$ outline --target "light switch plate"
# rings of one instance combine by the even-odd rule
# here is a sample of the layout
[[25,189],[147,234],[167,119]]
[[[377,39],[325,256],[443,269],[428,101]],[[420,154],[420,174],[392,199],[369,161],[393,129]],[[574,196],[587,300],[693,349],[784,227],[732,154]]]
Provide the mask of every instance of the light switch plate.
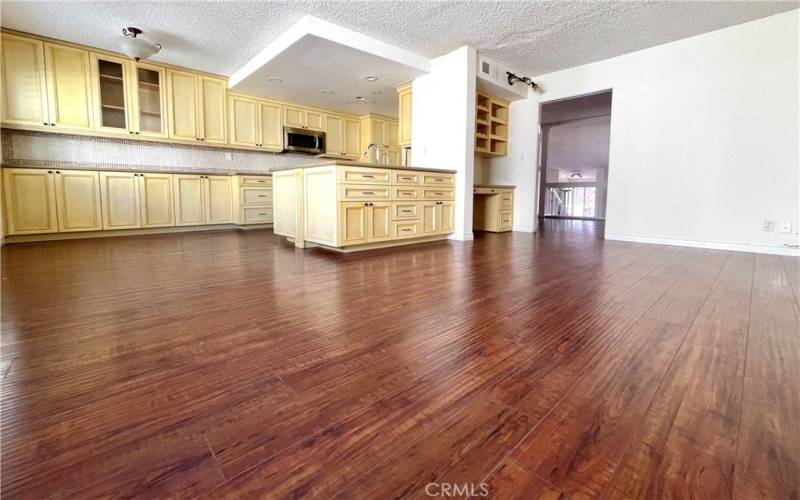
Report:
[[781,233],[791,233],[791,222],[789,221],[780,221],[779,229]]
[[764,220],[762,228],[764,232],[774,232],[775,230],[776,222],[773,220]]

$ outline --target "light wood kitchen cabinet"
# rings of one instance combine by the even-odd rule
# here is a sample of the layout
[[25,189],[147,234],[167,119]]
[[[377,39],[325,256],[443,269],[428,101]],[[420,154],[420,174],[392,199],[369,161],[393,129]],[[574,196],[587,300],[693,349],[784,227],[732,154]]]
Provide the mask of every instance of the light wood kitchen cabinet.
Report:
[[204,224],[218,224],[233,223],[233,203],[232,180],[231,176],[203,176],[204,186],[204,205],[205,211]]
[[233,205],[232,184],[230,176],[218,176],[177,174],[173,176],[174,180],[175,217],[177,226],[233,223]]
[[92,92],[94,105],[95,130],[104,132],[134,134],[132,106],[130,76],[131,78],[130,60],[92,52],[90,55],[92,80],[93,84]]
[[360,125],[358,120],[347,118],[343,116],[332,115],[328,115],[326,119],[326,154],[339,155],[345,158],[356,159],[360,156],[359,145]]
[[166,76],[166,69],[162,67],[139,62],[129,61],[130,80],[131,84],[130,99],[131,129],[135,135],[154,137],[167,137],[167,122],[166,113],[167,107]]
[[282,112],[282,108],[279,104],[266,101],[260,101],[260,119],[259,123],[260,139],[260,146],[266,149],[278,152],[282,151],[283,147]]
[[369,144],[375,144],[388,149],[389,159],[389,164],[394,165],[400,165],[401,161],[401,152],[398,141],[398,125],[397,121],[371,115],[368,115],[360,119],[361,136],[360,153],[362,160],[369,161],[364,153]]
[[[275,233],[295,239],[296,246],[304,246],[309,243],[338,248],[391,242],[402,239],[402,245],[424,236],[428,240],[443,238],[454,229],[454,202],[446,196],[453,190],[433,185],[426,185],[421,182],[427,175],[430,182],[439,179],[446,186],[455,174],[428,170],[399,170],[361,165],[334,159],[331,163],[274,173]],[[441,191],[445,195],[442,199],[426,200],[422,194],[425,189]]]
[[59,232],[87,231],[96,231],[102,229],[101,203],[99,173],[94,171],[70,170],[55,170],[55,179],[56,201]]
[[201,141],[213,143],[226,143],[227,138],[226,121],[226,94],[227,82],[223,79],[198,75],[199,84],[198,88],[200,93],[198,99],[200,106],[198,112],[200,128],[198,132]]
[[128,172],[99,172],[102,215],[102,226],[103,230],[131,229],[140,228],[140,207],[138,173]]
[[254,147],[263,147],[268,150],[277,151],[282,151],[281,106],[277,104],[248,97],[228,93],[229,131],[229,140],[231,144]]
[[225,110],[226,106],[225,102],[226,82],[222,79],[209,77],[193,73],[169,69],[167,73],[168,91],[168,111],[169,137],[179,139],[215,143],[225,143],[227,138]]
[[45,42],[44,46],[48,104],[50,125],[63,129],[90,131],[93,127],[93,111],[90,56],[88,51],[81,49]]
[[53,233],[58,232],[58,223],[56,201],[54,171],[33,169],[3,168],[3,182],[7,231],[8,235],[19,235],[41,233]]
[[411,140],[412,104],[412,82],[408,82],[397,87],[398,97],[398,146],[411,146]]
[[484,185],[476,185],[473,189],[473,230],[496,232],[503,232],[513,230],[513,210],[514,186]]
[[228,94],[228,100],[230,139],[231,144],[256,147],[260,144],[258,126],[260,109],[259,102],[255,99],[238,95]]
[[321,112],[307,108],[291,106],[284,106],[284,125],[291,127],[302,128],[314,130],[324,131],[326,126],[326,115]]
[[166,227],[175,226],[173,199],[173,175],[161,173],[138,173],[138,187],[141,227],[145,228]]
[[47,103],[47,88],[45,74],[44,45],[42,41],[6,33],[1,33],[0,38],[1,49],[0,56],[2,79],[2,99],[0,111],[0,119],[3,125],[44,126],[49,126],[49,113]]

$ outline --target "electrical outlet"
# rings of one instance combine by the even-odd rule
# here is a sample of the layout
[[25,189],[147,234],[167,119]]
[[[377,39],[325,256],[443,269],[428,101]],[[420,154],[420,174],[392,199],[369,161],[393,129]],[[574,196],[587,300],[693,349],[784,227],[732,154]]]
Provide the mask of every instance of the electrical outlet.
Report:
[[232,161],[232,152],[225,152],[225,160],[230,161]]
[[775,230],[776,222],[773,220],[764,220],[762,228],[764,232],[774,232]]
[[779,228],[780,232],[783,233],[791,233],[791,222],[789,221],[780,221]]

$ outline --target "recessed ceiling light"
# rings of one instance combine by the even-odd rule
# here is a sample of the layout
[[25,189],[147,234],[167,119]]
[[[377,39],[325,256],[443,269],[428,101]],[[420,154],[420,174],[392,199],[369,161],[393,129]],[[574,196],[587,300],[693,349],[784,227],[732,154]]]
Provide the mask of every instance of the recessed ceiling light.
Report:
[[378,79],[378,77],[370,75],[369,76],[365,76],[363,79],[366,81],[371,82],[377,81]]
[[334,94],[334,91],[329,89],[319,91],[323,94],[330,95]]
[[356,96],[355,99],[359,101],[364,101],[365,99],[365,97],[361,96]]
[[271,77],[266,79],[268,80],[267,81],[271,83],[282,83],[283,80],[281,78]]
[[376,96],[381,94],[381,91],[375,91],[371,92],[372,97],[373,96]]

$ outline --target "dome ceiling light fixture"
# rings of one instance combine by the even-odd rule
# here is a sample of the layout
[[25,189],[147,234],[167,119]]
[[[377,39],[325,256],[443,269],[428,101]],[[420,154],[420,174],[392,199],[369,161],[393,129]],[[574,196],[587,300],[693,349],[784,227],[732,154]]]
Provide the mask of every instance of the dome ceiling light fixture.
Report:
[[120,48],[124,53],[138,62],[142,59],[145,59],[159,52],[162,48],[160,44],[153,44],[137,36],[143,33],[141,29],[133,27],[122,28],[122,32],[125,37],[119,44]]

